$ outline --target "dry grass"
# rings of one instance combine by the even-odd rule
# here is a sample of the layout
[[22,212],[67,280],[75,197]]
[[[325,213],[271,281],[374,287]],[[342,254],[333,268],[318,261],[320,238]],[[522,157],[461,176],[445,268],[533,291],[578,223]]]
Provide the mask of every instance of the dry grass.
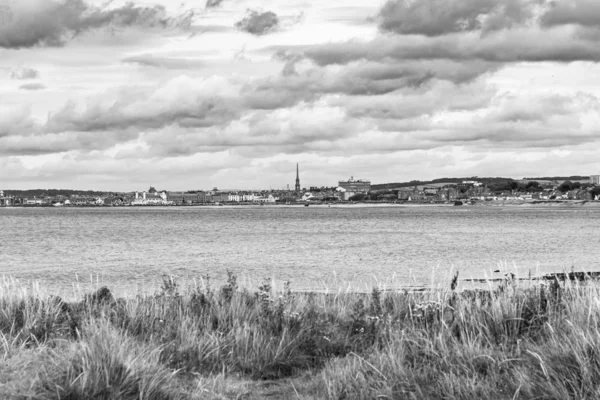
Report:
[[509,280],[494,290],[457,293],[452,289],[422,293],[374,292],[367,294],[341,292],[333,294],[292,293],[288,285],[275,292],[267,280],[254,292],[238,289],[236,277],[231,274],[227,283],[216,289],[204,284],[184,289],[168,278],[158,294],[117,300],[104,288],[76,302],[66,302],[6,279],[0,286],[0,398],[63,399],[233,399],[237,398],[364,399],[382,398],[401,399],[534,399],[592,399],[600,397],[600,285],[592,283],[580,286],[556,282],[549,286],[517,285]]

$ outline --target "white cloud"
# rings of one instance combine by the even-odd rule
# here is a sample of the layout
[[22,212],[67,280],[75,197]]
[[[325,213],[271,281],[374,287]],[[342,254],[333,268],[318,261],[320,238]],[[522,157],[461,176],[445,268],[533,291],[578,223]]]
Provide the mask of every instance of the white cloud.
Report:
[[380,182],[464,175],[523,175],[583,173],[600,169],[591,150],[600,144],[595,130],[599,123],[600,75],[596,64],[600,61],[595,22],[598,7],[592,1],[574,0],[556,5],[524,0],[442,2],[438,0],[370,2],[360,0],[324,2],[296,0],[262,2],[260,12],[273,11],[278,24],[261,26],[254,36],[233,26],[257,5],[249,0],[225,1],[212,8],[203,0],[138,2],[130,5],[117,0],[104,9],[100,0],[4,1],[11,8],[10,22],[0,27],[0,91],[0,147],[1,187],[51,186],[124,189],[152,184],[178,189],[209,187],[281,187],[293,182],[295,161],[301,163],[305,185],[330,185],[350,174]]

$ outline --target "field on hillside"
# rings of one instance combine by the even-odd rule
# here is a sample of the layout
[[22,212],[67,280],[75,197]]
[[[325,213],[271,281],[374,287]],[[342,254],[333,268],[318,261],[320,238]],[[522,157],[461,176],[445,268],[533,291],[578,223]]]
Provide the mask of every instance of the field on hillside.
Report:
[[490,290],[456,291],[456,276],[445,289],[418,293],[373,291],[369,293],[294,293],[289,283],[276,292],[268,280],[254,290],[238,287],[236,277],[230,273],[226,284],[212,288],[206,281],[187,288],[167,277],[157,294],[116,300],[105,287],[72,303],[7,278],[0,285],[0,398],[63,399],[258,399],[266,397],[288,399],[437,399],[537,399],[596,398],[600,390],[600,284],[556,281],[546,285],[532,282],[521,283],[508,279]]

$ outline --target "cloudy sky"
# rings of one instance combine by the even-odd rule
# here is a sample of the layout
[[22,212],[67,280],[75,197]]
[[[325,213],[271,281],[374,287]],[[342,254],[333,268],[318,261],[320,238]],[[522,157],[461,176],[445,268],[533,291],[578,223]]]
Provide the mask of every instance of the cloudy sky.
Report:
[[329,0],[167,0],[127,2],[116,0],[0,0],[0,189],[51,188],[138,190],[152,185],[166,189],[294,187],[296,161],[300,163],[302,186],[331,185],[351,175],[378,183],[450,176],[507,176],[514,177],[600,173],[600,66],[600,0]]

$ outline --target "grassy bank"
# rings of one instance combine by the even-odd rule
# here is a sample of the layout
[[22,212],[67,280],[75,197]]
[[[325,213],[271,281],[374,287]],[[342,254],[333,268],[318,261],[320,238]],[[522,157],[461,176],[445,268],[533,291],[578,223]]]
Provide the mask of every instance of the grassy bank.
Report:
[[206,284],[184,288],[167,278],[158,294],[116,300],[105,287],[75,302],[35,292],[9,279],[0,284],[0,398],[67,399],[253,399],[269,398],[332,399],[534,399],[599,398],[600,392],[600,285],[589,284],[582,286],[559,282],[539,286],[508,281],[492,291],[455,292],[451,289],[420,294],[374,291],[369,294],[322,294],[294,293],[288,284],[276,293],[267,281],[254,291],[239,288],[232,274],[225,285],[213,288]]

